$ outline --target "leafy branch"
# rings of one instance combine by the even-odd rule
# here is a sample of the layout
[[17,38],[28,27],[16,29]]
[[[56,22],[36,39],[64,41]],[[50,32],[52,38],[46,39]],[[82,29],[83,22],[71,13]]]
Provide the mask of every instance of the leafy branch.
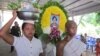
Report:
[[7,8],[11,10],[17,9],[21,7],[20,3],[16,3],[12,2],[8,4]]

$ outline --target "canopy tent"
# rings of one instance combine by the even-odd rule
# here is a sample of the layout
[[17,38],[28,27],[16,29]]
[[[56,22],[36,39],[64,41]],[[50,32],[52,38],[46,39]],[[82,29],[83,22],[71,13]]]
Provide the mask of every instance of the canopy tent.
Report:
[[[68,12],[69,16],[81,15],[84,14],[94,12],[100,11],[100,0],[54,0],[52,1],[57,1],[62,5],[63,5],[67,12]],[[5,9],[7,8],[7,5],[9,2],[16,1],[18,0],[0,0],[0,9],[4,10]],[[34,1],[38,3],[43,6],[45,3],[49,1],[50,0],[27,0],[30,1]]]

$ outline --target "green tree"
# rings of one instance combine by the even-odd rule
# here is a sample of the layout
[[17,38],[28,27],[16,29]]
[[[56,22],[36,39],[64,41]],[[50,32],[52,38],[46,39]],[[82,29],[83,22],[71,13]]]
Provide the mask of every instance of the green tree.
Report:
[[100,30],[97,29],[100,29],[99,25],[100,27],[100,12],[95,12],[93,13],[82,15],[81,14],[79,26],[85,27],[86,25],[91,24],[96,27],[97,27],[95,31],[97,34],[100,34]]

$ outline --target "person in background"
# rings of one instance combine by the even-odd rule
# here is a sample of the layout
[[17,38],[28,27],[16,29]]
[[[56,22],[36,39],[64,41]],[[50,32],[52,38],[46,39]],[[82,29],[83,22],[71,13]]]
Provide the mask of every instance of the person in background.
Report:
[[14,22],[14,26],[12,26],[11,30],[11,34],[18,37],[21,36],[21,31],[19,25],[17,21]]
[[10,28],[15,19],[16,19],[17,15],[16,10],[14,10],[13,13],[13,17],[4,25],[2,29],[0,29],[0,38],[1,38],[9,44],[14,46],[16,50],[17,54],[17,56],[43,56],[43,53],[42,44],[40,40],[34,37],[35,31],[34,21],[30,20],[23,21],[25,22],[22,24],[22,36],[21,36],[18,38],[15,36],[9,33]]
[[86,40],[86,50],[90,49],[89,48],[89,44],[88,43],[89,35],[88,37],[87,33],[85,33],[84,36]]
[[81,41],[86,44],[86,40],[85,35],[84,37],[81,33],[80,38],[81,36]]
[[100,39],[97,39],[97,42],[95,50],[96,52],[96,56],[100,56]]
[[[14,24],[14,26],[12,26],[10,33],[15,36],[18,37],[22,36],[21,35],[21,31],[19,25],[17,21],[15,21]],[[14,50],[14,46],[11,46],[11,52],[15,51]]]
[[71,20],[68,20],[65,25],[65,29],[67,34],[66,34],[65,38],[58,43],[57,46],[56,56],[81,56],[82,54],[86,49],[86,45],[81,41],[77,39],[76,38],[77,26],[75,22]]

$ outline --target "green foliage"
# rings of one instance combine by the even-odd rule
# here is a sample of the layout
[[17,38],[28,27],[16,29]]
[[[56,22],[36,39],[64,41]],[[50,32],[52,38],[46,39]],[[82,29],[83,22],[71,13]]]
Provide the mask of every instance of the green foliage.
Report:
[[51,42],[51,43],[55,45],[60,41],[61,41],[61,37],[59,37],[57,38],[49,41]]
[[46,42],[49,41],[48,37],[49,39],[49,35],[44,33],[45,34],[43,34],[38,38],[40,38],[42,42]]
[[84,27],[89,24],[93,25],[93,26],[97,27],[95,30],[96,33],[99,34],[100,34],[100,29],[99,31],[100,27],[99,29],[100,23],[100,12],[94,12],[96,13],[92,13],[84,15],[83,16],[80,22],[80,26]]
[[41,26],[39,22],[36,22],[35,24],[36,30],[36,34],[39,36],[41,36],[43,33]]
[[11,10],[17,9],[21,7],[22,6],[18,3],[16,3],[12,2],[8,4],[7,8]]
[[82,20],[88,23],[92,24],[96,26],[99,22],[97,21],[100,21],[99,17],[100,19],[100,17],[99,13],[92,13],[84,15],[84,16]]
[[100,25],[100,12],[98,12],[96,16],[96,21],[97,25]]
[[84,15],[83,19],[81,20],[84,21],[86,23],[92,24],[92,25],[96,26],[100,25],[100,14],[98,13],[92,13]]
[[41,9],[41,6],[37,3],[33,3],[33,6],[36,8]]

